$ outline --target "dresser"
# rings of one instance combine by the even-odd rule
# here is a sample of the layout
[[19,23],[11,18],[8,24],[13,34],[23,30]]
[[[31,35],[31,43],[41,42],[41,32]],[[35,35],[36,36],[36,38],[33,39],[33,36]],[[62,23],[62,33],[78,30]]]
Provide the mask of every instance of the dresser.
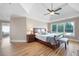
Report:
[[33,34],[27,34],[27,42],[31,42],[35,41],[35,35]]

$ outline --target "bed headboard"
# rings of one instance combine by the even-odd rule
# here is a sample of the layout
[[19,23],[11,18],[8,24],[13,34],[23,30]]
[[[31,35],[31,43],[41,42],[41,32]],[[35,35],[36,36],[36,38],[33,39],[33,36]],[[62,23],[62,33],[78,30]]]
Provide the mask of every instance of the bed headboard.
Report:
[[46,28],[33,28],[33,34],[40,32],[44,32],[42,31],[46,32]]

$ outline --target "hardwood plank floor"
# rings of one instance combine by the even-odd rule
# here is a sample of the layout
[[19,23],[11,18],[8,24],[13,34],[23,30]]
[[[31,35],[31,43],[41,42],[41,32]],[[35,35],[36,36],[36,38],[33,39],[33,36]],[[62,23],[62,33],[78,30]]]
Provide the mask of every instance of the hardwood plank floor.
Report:
[[6,46],[2,46],[0,43],[0,55],[3,56],[79,56],[79,43],[77,42],[70,41],[68,45],[66,50],[65,51],[64,44],[62,44],[59,48],[53,49],[46,46],[38,42],[24,43],[9,43],[9,45],[6,44]]

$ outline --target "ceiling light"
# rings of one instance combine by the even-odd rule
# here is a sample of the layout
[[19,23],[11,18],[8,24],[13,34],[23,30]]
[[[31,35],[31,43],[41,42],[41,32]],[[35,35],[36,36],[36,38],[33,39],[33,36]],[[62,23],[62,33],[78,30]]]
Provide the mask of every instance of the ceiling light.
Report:
[[50,15],[54,15],[55,13],[54,12],[50,12]]

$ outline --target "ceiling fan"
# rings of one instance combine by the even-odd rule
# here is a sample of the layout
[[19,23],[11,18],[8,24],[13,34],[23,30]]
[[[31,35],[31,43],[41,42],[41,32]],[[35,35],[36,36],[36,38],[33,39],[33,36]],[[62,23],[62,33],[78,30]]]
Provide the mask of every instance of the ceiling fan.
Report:
[[51,8],[46,10],[50,13],[44,14],[45,15],[52,15],[57,14],[55,15],[59,15],[61,14],[57,12],[62,9],[61,7],[54,10],[53,7],[53,3],[51,3]]

